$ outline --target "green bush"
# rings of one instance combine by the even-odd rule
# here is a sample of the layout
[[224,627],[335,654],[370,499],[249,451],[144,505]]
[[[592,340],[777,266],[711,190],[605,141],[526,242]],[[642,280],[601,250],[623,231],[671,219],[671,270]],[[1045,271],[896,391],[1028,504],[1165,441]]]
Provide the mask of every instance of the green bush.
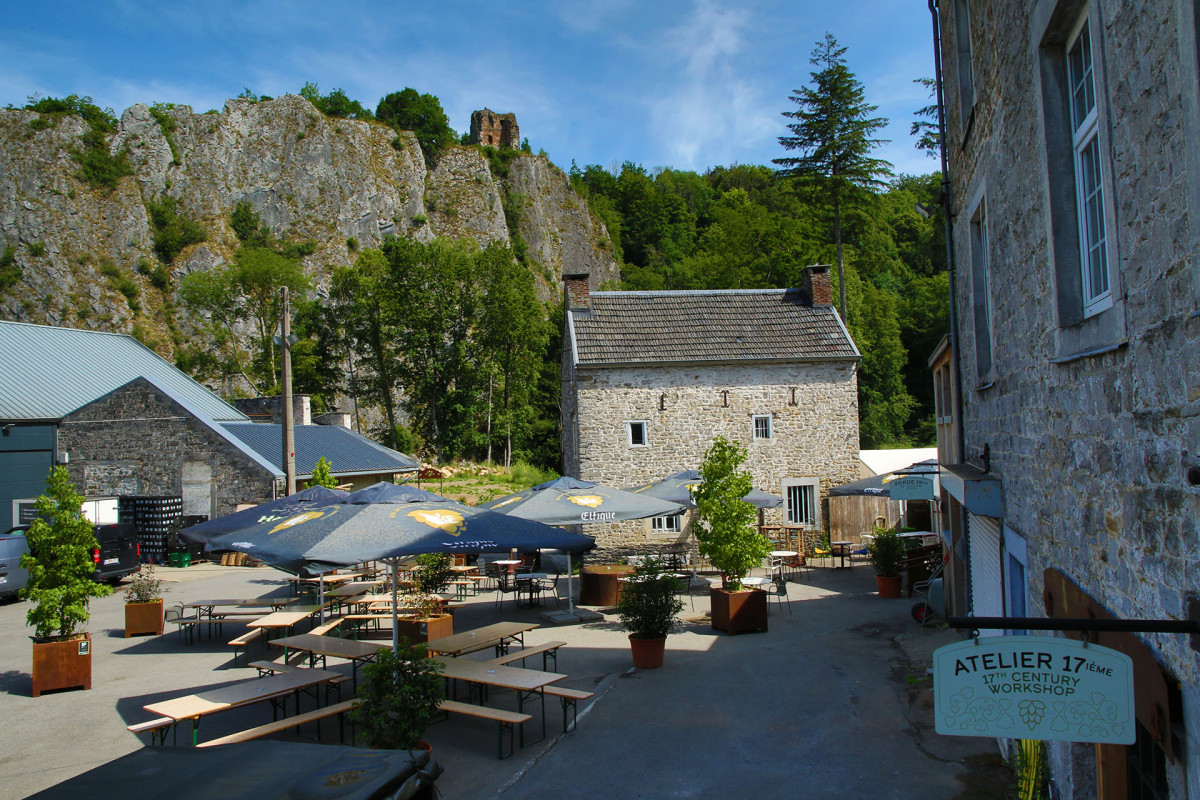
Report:
[[22,269],[20,265],[16,263],[15,257],[16,253],[15,247],[7,246],[0,255],[0,293],[5,292],[19,281],[22,275]]
[[46,252],[46,248],[44,243],[39,241],[28,244],[28,252],[31,257],[39,257],[44,256]]
[[104,133],[93,128],[82,136],[83,149],[73,149],[70,153],[81,169],[75,177],[91,186],[111,192],[122,177],[135,173],[128,159],[128,148],[124,148],[115,155],[110,153]]
[[110,595],[112,588],[97,583],[91,578],[94,568],[90,551],[98,546],[92,523],[82,516],[81,508],[84,497],[75,492],[66,467],[56,466],[49,473],[47,491],[36,499],[37,516],[26,535],[30,551],[21,557],[20,566],[28,571],[28,581],[19,596],[35,603],[26,616],[27,624],[34,626],[36,639],[68,638],[89,619],[89,598]]
[[412,573],[417,583],[420,592],[429,595],[435,594],[445,591],[454,574],[451,568],[452,564],[450,556],[445,553],[427,553],[418,555],[416,559],[418,566]]
[[678,578],[656,558],[646,558],[635,569],[633,579],[624,583],[618,598],[617,613],[625,630],[633,638],[647,640],[664,639],[679,623],[678,615],[684,605],[676,595]]
[[872,532],[874,537],[868,549],[869,558],[877,575],[888,577],[894,577],[900,574],[901,564],[903,560],[905,550],[903,541],[895,529],[876,526]]
[[154,232],[154,250],[165,264],[172,264],[175,258],[185,247],[205,241],[207,237],[207,229],[194,221],[181,216],[178,210],[178,200],[165,195],[160,201],[146,200],[145,204]]
[[[450,126],[439,99],[432,95],[419,93],[410,87],[402,91],[389,94],[379,101],[374,117],[396,130],[408,130],[415,133],[428,167],[435,166],[438,158],[457,138]],[[397,143],[393,140],[393,146],[401,150]]]
[[436,714],[444,695],[443,680],[435,664],[427,657],[424,643],[414,644],[402,637],[396,652],[386,648],[380,650],[372,663],[364,665],[357,693],[360,704],[349,714],[370,747],[381,749],[412,749]]
[[311,488],[316,486],[320,486],[333,489],[337,487],[337,480],[333,475],[330,462],[323,457],[320,457],[313,470],[310,480],[306,483],[304,488]]
[[359,240],[355,237],[348,237],[346,241],[346,245],[349,252],[353,253],[358,251],[359,247]]
[[170,103],[154,103],[150,108],[150,112],[159,124],[172,155],[172,162],[177,165],[182,164],[182,160],[174,136],[178,126],[177,120],[168,113],[176,106]]

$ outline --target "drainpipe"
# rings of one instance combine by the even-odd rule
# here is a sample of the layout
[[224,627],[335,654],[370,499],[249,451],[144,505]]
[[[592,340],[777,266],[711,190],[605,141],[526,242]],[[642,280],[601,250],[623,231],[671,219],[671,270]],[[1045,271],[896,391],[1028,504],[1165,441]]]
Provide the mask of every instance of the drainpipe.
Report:
[[943,209],[945,232],[947,266],[949,273],[949,318],[954,380],[953,392],[954,414],[956,421],[956,441],[959,463],[965,462],[965,432],[963,414],[963,388],[958,329],[958,317],[956,295],[956,264],[951,213],[951,185],[947,154],[947,143],[942,75],[942,59],[940,45],[940,17],[936,0],[927,0],[932,19],[935,68],[936,100],[940,141],[940,155],[942,178],[940,199]]

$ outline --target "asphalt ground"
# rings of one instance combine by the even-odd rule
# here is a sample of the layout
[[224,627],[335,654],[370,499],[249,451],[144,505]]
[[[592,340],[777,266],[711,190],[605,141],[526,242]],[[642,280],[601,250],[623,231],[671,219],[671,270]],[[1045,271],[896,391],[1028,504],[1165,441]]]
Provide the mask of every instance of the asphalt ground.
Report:
[[[926,673],[934,647],[958,640],[957,632],[914,624],[908,612],[912,601],[879,599],[869,567],[860,564],[848,570],[813,569],[792,580],[786,607],[770,599],[770,631],[732,636],[714,631],[707,620],[708,594],[699,588],[685,600],[683,628],[669,637],[663,669],[633,670],[627,640],[612,612],[595,621],[565,626],[544,625],[526,634],[526,644],[563,640],[556,671],[568,674],[562,685],[595,692],[593,700],[580,704],[577,730],[563,735],[560,704],[551,697],[545,706],[546,738],[498,761],[495,725],[459,715],[430,725],[425,737],[445,771],[437,784],[444,798],[827,798],[1003,798],[1011,782],[993,739],[939,736],[933,732],[931,682]],[[160,637],[123,638],[123,599],[119,593],[92,601],[93,688],[31,696],[29,629],[25,625],[26,602],[0,604],[0,798],[22,798],[141,748],[146,740],[126,731],[124,726],[150,719],[144,704],[255,677],[245,658],[235,667],[228,641],[246,630],[241,624],[226,624],[222,636],[187,645],[172,630]],[[186,569],[159,568],[169,602],[213,598],[288,594],[283,574],[271,569],[198,564]],[[540,621],[540,609],[515,609],[510,594],[499,611],[491,591],[469,601],[455,614],[455,630],[462,631],[500,620]],[[265,703],[204,718],[201,740],[248,728],[271,719]],[[488,704],[516,709],[512,693],[492,691]],[[536,707],[527,738],[536,739],[542,729]],[[337,743],[336,723],[322,725],[326,743]],[[252,651],[252,658],[279,657],[273,652]],[[330,660],[330,668],[348,672],[349,665]],[[526,665],[540,668],[540,656]]]

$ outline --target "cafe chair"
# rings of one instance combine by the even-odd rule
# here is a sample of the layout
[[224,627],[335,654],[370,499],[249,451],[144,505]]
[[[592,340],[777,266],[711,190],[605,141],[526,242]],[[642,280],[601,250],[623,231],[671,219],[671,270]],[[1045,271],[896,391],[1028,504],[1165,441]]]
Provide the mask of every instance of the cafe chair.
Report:
[[[495,607],[502,610],[503,599],[506,594],[515,594],[520,590],[514,575],[510,575],[506,570],[501,569],[496,575],[496,593]],[[514,597],[514,605],[518,598]]]
[[778,602],[787,606],[788,614],[792,613],[788,596],[786,579],[781,575],[774,575],[768,587],[764,587],[769,595],[773,596]]

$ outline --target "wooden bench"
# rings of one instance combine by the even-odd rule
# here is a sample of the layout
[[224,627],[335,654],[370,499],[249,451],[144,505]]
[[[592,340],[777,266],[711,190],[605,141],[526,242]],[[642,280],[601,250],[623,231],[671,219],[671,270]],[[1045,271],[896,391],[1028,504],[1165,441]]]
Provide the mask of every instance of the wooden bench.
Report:
[[309,633],[316,635],[324,635],[338,628],[343,620],[343,617],[336,617],[312,628]]
[[[503,759],[512,755],[514,751],[513,734],[513,725],[522,724],[533,718],[530,714],[516,712],[476,705],[453,700],[442,700],[439,706],[440,711],[447,713],[454,713],[494,720],[497,724],[498,744],[498,758]],[[509,746],[507,756],[504,751],[504,741],[507,733]]]
[[557,650],[568,643],[561,641],[553,641],[514,651],[489,660],[485,663],[492,665],[506,665],[519,660],[523,668],[525,658],[535,655],[541,654],[543,662],[543,671],[551,671],[548,662],[553,662],[554,667],[557,668]]
[[172,624],[177,625],[180,638],[190,644],[192,641],[196,626],[203,624],[208,624],[209,620],[190,617],[186,618],[178,618],[167,620]]
[[308,722],[317,722],[317,738],[320,739],[320,720],[337,715],[339,722],[339,741],[344,740],[344,728],[342,716],[360,702],[355,698],[289,717],[198,744],[198,748],[211,747],[247,741],[281,732]]
[[[577,722],[577,701],[584,700],[594,697],[594,693],[570,688],[548,685],[542,689],[545,695],[557,697],[561,700],[563,715],[563,732],[566,733],[574,730]],[[568,724],[568,715],[570,720]]]
[[[251,662],[248,666],[255,668],[258,672],[258,678],[265,675],[302,670],[308,667],[267,660]],[[340,701],[341,691],[341,685],[348,681],[352,680],[352,676],[346,675],[341,675],[328,681],[326,696],[328,702],[328,689],[336,689]]]
[[148,731],[151,733],[151,745],[160,744],[165,744],[165,736],[167,732],[176,721],[168,717],[161,717],[152,720],[127,726],[127,730],[136,734]]
[[229,641],[227,644],[235,649],[234,658],[234,664],[236,667],[239,653],[244,648],[249,659],[249,646],[256,640],[263,636],[265,629],[261,628],[254,628],[239,636]]

